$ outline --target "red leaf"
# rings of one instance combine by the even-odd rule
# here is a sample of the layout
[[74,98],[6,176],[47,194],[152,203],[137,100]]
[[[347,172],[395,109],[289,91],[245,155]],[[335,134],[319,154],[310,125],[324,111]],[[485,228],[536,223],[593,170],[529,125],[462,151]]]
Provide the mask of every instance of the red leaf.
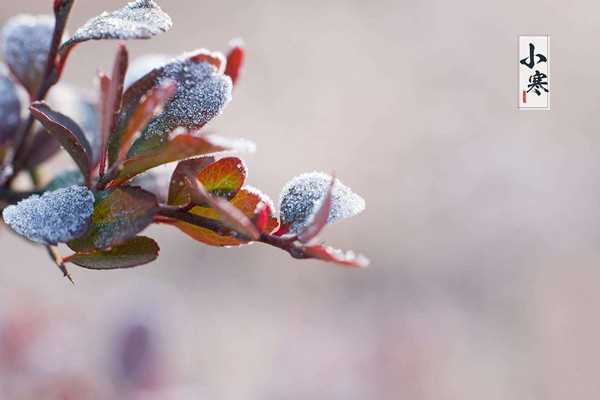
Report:
[[240,40],[236,41],[232,41],[230,50],[227,56],[227,65],[225,70],[225,74],[231,78],[233,84],[235,85],[237,81],[244,63],[245,53]]
[[319,210],[314,214],[311,222],[305,227],[302,230],[298,235],[298,240],[303,243],[308,243],[320,233],[327,223],[332,204],[332,194],[335,183],[335,175],[333,175],[327,192],[321,203]]
[[103,176],[106,163],[106,149],[109,137],[114,130],[121,107],[122,101],[124,80],[128,65],[128,53],[126,47],[121,44],[115,59],[111,78],[107,81],[105,76],[101,76],[101,108],[102,112],[101,117],[101,138],[102,136],[99,171],[101,176]]
[[356,254],[351,251],[345,251],[333,248],[333,247],[322,245],[316,245],[312,246],[304,247],[304,251],[307,256],[327,262],[331,262],[342,266],[353,267],[367,267],[370,262],[366,257],[360,254]]
[[177,86],[175,82],[171,81],[167,81],[159,86],[150,90],[142,99],[139,105],[133,113],[120,139],[118,162],[124,160],[133,142],[138,134],[143,130],[153,117],[161,111],[165,103],[169,101],[174,96]]
[[202,183],[206,191],[216,196],[231,199],[241,188],[244,183],[247,173],[245,166],[242,160],[236,157],[225,157],[207,166],[196,175],[198,180]]
[[81,129],[73,120],[66,116],[51,109],[48,105],[43,102],[34,102],[30,107],[32,114],[61,144],[74,160],[81,170],[88,183],[89,183],[91,172],[91,149]]
[[168,204],[173,205],[186,205],[190,203],[191,199],[189,193],[189,189],[190,185],[189,180],[189,176],[196,176],[203,169],[214,162],[215,158],[211,156],[203,157],[191,159],[179,162],[175,170],[174,171],[170,182]]

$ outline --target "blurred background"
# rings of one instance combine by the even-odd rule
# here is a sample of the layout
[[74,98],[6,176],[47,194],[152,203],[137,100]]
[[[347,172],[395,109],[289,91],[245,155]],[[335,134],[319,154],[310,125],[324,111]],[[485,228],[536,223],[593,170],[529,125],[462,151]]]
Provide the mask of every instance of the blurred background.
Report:
[[[588,399],[600,397],[600,386],[595,367],[600,356],[600,324],[595,312],[600,304],[600,167],[598,126],[598,34],[600,30],[599,2],[432,0],[231,1],[161,0],[161,7],[173,17],[174,29],[152,40],[127,43],[133,58],[146,53],[176,54],[201,47],[226,51],[229,39],[243,37],[249,57],[232,102],[210,128],[228,137],[246,137],[256,141],[259,152],[246,156],[250,182],[277,199],[280,188],[292,176],[311,170],[335,171],[338,177],[367,200],[367,210],[358,217],[330,226],[324,235],[329,243],[366,253],[373,260],[370,269],[352,270],[313,261],[300,262],[275,249],[257,244],[232,250],[202,246],[170,227],[151,228],[146,234],[158,239],[162,250],[158,262],[132,270],[97,272],[70,267],[77,286],[62,278],[42,249],[31,246],[3,229],[0,233],[0,395],[3,399],[464,399]],[[551,35],[552,111],[517,111],[517,37],[520,33]],[[64,79],[90,89],[98,67],[109,71],[117,43],[84,43],[73,52]],[[69,23],[70,32],[101,11],[119,8],[125,0],[78,0]],[[16,12],[49,13],[51,0],[1,1],[0,24]],[[48,178],[68,161],[59,157],[47,173]]]

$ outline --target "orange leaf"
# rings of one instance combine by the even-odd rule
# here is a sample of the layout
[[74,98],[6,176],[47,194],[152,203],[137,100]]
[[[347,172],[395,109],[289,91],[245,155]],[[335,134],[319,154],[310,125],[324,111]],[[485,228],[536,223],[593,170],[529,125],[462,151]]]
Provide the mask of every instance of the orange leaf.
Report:
[[[231,236],[226,236],[220,235],[211,230],[193,225],[180,221],[173,224],[194,239],[203,243],[214,246],[235,246],[247,243],[248,242]],[[266,196],[259,191],[251,187],[247,186],[240,190],[229,203],[241,211],[249,218],[253,217],[258,206],[262,203],[271,203]],[[190,213],[200,216],[220,221],[221,219],[218,211],[212,208],[196,206],[190,210]],[[271,214],[268,218],[265,225],[265,232],[272,232],[278,225],[277,219]]]

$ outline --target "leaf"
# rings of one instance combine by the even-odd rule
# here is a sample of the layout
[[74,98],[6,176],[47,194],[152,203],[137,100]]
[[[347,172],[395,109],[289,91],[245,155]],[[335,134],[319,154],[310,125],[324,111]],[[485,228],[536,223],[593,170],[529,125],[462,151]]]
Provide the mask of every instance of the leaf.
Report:
[[241,40],[235,40],[231,42],[231,47],[227,55],[227,63],[226,68],[224,73],[231,78],[233,85],[235,85],[238,79],[240,73],[243,66],[245,55],[244,50],[242,46]]
[[56,244],[60,242],[66,242],[79,237],[85,233],[89,226],[94,204],[94,194],[84,186],[73,185],[54,191],[49,191],[40,196],[33,195],[15,205],[7,206],[2,213],[3,220],[17,233],[34,242],[46,244]]
[[357,254],[352,251],[345,251],[324,245],[316,245],[304,247],[305,254],[311,258],[314,258],[322,261],[329,262],[348,267],[367,267],[370,262],[366,257],[360,254]]
[[97,249],[103,249],[123,243],[136,235],[152,223],[155,215],[158,211],[158,205],[154,195],[139,188],[126,186],[108,190],[96,192],[96,199],[90,227],[85,235],[68,243],[69,247],[78,252],[85,252]]
[[203,157],[191,159],[179,162],[172,175],[169,187],[168,205],[187,205],[191,200],[189,192],[190,190],[189,176],[196,176],[202,169],[215,162],[215,158],[211,156]]
[[158,257],[159,251],[159,247],[154,240],[143,236],[137,236],[119,245],[114,246],[107,250],[97,250],[89,252],[82,252],[76,253],[66,258],[65,261],[73,263],[81,267],[99,270],[129,268],[149,263],[153,261]]
[[89,20],[75,32],[73,36],[62,45],[60,51],[63,54],[67,52],[75,45],[79,43],[91,40],[122,39],[147,39],[169,30],[172,26],[172,19],[152,0],[138,0],[131,2],[121,9],[111,12],[105,12]]
[[[194,239],[208,245],[217,246],[237,246],[248,242],[245,240],[231,236],[221,235],[211,230],[187,223],[182,221],[178,221],[172,224]],[[258,206],[262,203],[272,203],[268,197],[253,187],[247,186],[240,190],[229,203],[249,218],[253,217]],[[212,219],[213,220],[222,221],[218,211],[212,208],[196,206],[189,211],[191,214]],[[271,214],[270,214],[265,225],[265,233],[271,232],[277,227],[278,223],[277,219]]]
[[196,175],[198,179],[209,193],[216,196],[231,199],[241,188],[245,180],[247,173],[245,166],[242,160],[236,157],[225,157],[209,165],[203,169]]
[[177,86],[176,92],[171,100],[167,102],[162,113],[155,116],[149,123],[129,151],[129,156],[136,155],[151,148],[160,146],[172,131],[179,127],[183,127],[193,130],[198,130],[214,117],[218,115],[231,98],[231,80],[222,74],[222,69],[224,65],[224,57],[219,53],[210,53],[203,49],[176,59],[167,64],[153,70],[130,86],[126,91],[123,97],[123,108],[117,125],[116,134],[112,136],[109,145],[109,161],[111,165],[116,161],[119,151],[119,143],[133,114],[138,107],[141,100],[150,90],[168,81],[176,82]]
[[0,64],[0,145],[12,140],[21,121],[21,103],[18,95],[17,88],[13,80],[7,75]]
[[175,93],[177,85],[172,81],[167,81],[157,87],[152,89],[142,98],[140,103],[133,113],[123,133],[120,138],[119,151],[117,162],[125,159],[127,154],[133,142],[154,116],[161,112],[165,103],[171,99]]
[[48,133],[46,129],[40,129],[33,137],[31,144],[28,149],[28,155],[24,157],[26,169],[33,169],[51,158],[60,150],[61,146],[55,137],[49,133]]
[[120,45],[117,55],[114,62],[111,78],[107,81],[106,77],[101,77],[101,133],[101,147],[99,171],[101,176],[104,174],[107,154],[106,153],[106,147],[108,143],[108,139],[115,127],[121,107],[123,92],[124,80],[128,65],[128,53],[125,45]]
[[135,176],[151,168],[164,164],[206,154],[211,154],[224,151],[229,149],[213,143],[209,137],[204,137],[183,130],[174,132],[169,138],[168,142],[157,148],[154,148],[130,158],[124,162],[117,176],[108,186],[113,187],[123,183]]
[[334,186],[336,181],[334,176],[332,176],[330,185],[324,197],[318,210],[314,214],[311,221],[298,233],[298,240],[303,243],[308,243],[318,235],[327,224],[332,205],[332,195]]
[[30,107],[32,114],[47,130],[52,135],[56,138],[70,155],[79,167],[88,181],[91,173],[91,151],[90,146],[81,129],[72,119],[58,112],[52,110],[48,105],[43,102],[34,102]]
[[48,55],[52,43],[55,24],[55,18],[50,15],[41,15],[37,16],[21,14],[10,18],[3,27],[1,45],[3,58],[12,73],[21,84],[26,88],[30,98],[34,97],[43,79],[47,64]]

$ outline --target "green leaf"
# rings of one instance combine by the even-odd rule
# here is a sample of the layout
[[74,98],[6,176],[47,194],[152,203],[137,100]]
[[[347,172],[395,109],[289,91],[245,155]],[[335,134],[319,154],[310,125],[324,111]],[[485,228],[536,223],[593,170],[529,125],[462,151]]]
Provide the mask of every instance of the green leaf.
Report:
[[66,259],[66,261],[73,263],[81,267],[99,270],[129,268],[149,263],[153,261],[158,257],[159,251],[159,247],[154,240],[143,236],[138,236],[129,240],[122,244],[111,247],[109,250],[97,250],[89,252],[82,252],[76,253]]
[[135,236],[153,222],[154,217],[158,211],[158,205],[154,195],[137,187],[126,186],[97,192],[90,228],[83,236],[68,243],[70,248],[78,252],[86,252],[98,249],[102,249],[121,244]]

